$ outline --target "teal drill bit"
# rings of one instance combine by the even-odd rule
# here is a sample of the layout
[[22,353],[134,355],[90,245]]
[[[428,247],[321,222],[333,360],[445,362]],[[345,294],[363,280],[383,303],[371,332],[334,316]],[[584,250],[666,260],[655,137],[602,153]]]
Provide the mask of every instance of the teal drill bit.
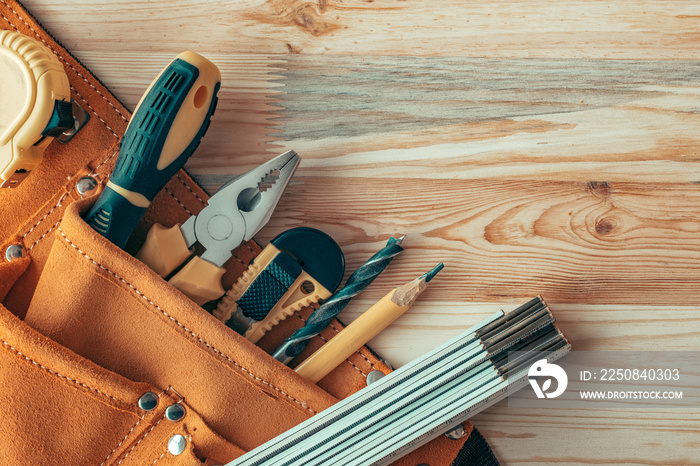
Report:
[[287,364],[303,351],[310,339],[318,334],[330,325],[331,321],[345,308],[351,298],[363,291],[388,265],[394,257],[402,251],[401,243],[404,237],[398,239],[391,237],[385,246],[354,272],[348,279],[344,287],[333,295],[309,316],[304,326],[296,331],[281,344],[271,355],[282,363]]

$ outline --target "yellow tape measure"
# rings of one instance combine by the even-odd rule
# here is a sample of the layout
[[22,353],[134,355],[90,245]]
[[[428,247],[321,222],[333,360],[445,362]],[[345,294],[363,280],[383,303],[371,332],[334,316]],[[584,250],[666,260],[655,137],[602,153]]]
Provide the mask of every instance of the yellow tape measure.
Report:
[[37,40],[17,32],[7,31],[0,31],[0,181],[2,187],[16,187],[42,160],[44,150],[53,139],[75,126],[71,102],[69,81],[65,71],[55,54]]

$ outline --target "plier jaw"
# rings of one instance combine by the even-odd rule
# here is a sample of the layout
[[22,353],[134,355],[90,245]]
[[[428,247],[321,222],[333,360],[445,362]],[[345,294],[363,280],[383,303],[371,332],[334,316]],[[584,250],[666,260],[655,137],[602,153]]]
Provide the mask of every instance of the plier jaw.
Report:
[[300,162],[300,157],[293,151],[289,151],[227,182],[209,199],[208,204],[199,214],[191,216],[180,228],[188,248],[199,242],[205,249],[202,258],[220,267],[231,257],[232,251],[244,241],[249,240],[267,223]]
[[230,183],[242,187],[252,182],[257,184],[242,189],[237,196],[237,203],[238,209],[245,222],[245,231],[244,240],[249,241],[267,223],[286,189],[292,177],[300,163],[301,159],[294,151],[289,151],[253,169]]

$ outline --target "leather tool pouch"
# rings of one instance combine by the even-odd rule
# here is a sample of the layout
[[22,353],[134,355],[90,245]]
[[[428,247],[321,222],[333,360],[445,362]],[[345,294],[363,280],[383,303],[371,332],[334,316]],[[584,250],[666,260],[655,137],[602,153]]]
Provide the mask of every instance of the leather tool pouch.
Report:
[[[310,309],[291,316],[255,347],[181,294],[137,260],[92,230],[80,217],[102,190],[115,161],[118,144],[130,113],[79,63],[72,57],[16,2],[0,0],[1,26],[41,39],[62,61],[70,79],[72,96],[91,116],[89,123],[67,144],[51,143],[40,166],[17,188],[0,190],[2,251],[14,243],[24,247],[24,258],[0,264],[0,395],[1,464],[141,465],[156,464],[196,465],[226,463],[365,386],[366,375],[372,370],[391,371],[367,348],[363,348],[315,386],[272,358],[263,349],[272,349],[307,317]],[[170,226],[203,209],[207,194],[181,170],[157,197],[126,249],[133,252],[153,222]],[[400,460],[405,465],[497,464],[483,438],[466,422],[467,435],[456,441],[442,436]],[[240,247],[227,265],[226,281],[231,284],[261,249],[251,241]],[[98,180],[98,188],[86,199],[78,193],[75,185],[86,175]],[[174,455],[167,449],[170,437],[180,433],[187,444],[182,454]],[[311,352],[342,327],[338,321],[310,344]],[[159,396],[156,408],[144,410],[138,400],[148,391]],[[171,420],[173,404],[184,406],[185,416]]]

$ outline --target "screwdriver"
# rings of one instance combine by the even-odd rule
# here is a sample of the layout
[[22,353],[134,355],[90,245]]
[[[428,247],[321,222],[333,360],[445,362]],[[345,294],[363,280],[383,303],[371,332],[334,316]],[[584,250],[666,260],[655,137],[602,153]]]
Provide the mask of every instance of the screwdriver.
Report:
[[191,51],[187,51],[178,55],[155,79],[144,94],[136,108],[120,144],[120,151],[114,169],[104,190],[85,218],[87,223],[117,246],[123,249],[131,234],[155,196],[184,164],[198,146],[208,127],[216,106],[221,77],[219,69],[207,59]]

